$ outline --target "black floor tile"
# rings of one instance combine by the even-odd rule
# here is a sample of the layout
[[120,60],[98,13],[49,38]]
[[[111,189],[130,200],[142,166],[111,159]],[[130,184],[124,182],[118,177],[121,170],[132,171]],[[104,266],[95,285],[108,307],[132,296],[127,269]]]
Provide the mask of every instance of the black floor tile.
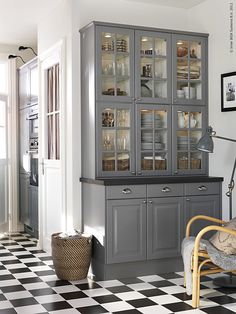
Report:
[[136,309],[131,309],[131,310],[117,311],[112,313],[117,314],[135,314],[142,313]]
[[127,285],[128,284],[143,283],[143,281],[138,278],[121,278],[123,279],[119,279],[119,281]]
[[170,310],[175,313],[177,312],[190,310],[193,309],[191,306],[183,302],[179,302],[177,303],[173,303],[162,305],[166,308]]
[[66,300],[76,299],[83,298],[87,298],[88,296],[81,291],[72,291],[74,292],[61,293],[60,295]]
[[28,267],[42,266],[46,266],[46,264],[40,261],[41,262],[30,262],[24,264]]
[[5,293],[16,292],[20,291],[24,291],[26,289],[21,285],[10,285],[12,286],[7,286],[1,287],[2,292]]
[[42,304],[43,308],[44,306],[46,310],[50,312],[51,311],[56,311],[72,308],[72,306],[68,303],[65,301],[61,301],[57,302],[54,302],[50,303]]
[[26,267],[24,268],[19,268],[9,269],[9,270],[12,274],[21,273],[31,272],[32,271],[28,268]]
[[76,286],[81,290],[86,290],[91,289],[100,288],[102,287],[98,284],[94,282],[88,282],[90,283],[76,284]]
[[215,306],[217,307],[202,308],[201,310],[204,312],[208,314],[230,314],[235,313],[235,312],[220,306]]
[[188,293],[177,293],[179,294],[174,294],[172,295],[178,298],[183,301],[191,300],[192,298],[193,297],[186,294]]
[[0,309],[0,314],[17,314],[16,310],[13,308],[10,308],[6,309]]
[[136,308],[150,306],[157,305],[156,303],[151,300],[147,298],[141,298],[143,299],[138,299],[127,301],[125,301]]
[[171,272],[173,273],[168,273],[160,274],[160,277],[163,277],[165,279],[171,279],[184,278],[180,275],[178,274]]
[[69,281],[61,280],[54,280],[56,281],[51,281],[45,282],[51,287],[56,287],[61,286],[72,285]]
[[121,299],[114,295],[103,295],[105,296],[101,296],[93,297],[93,298],[96,302],[101,303],[99,304],[113,302],[122,301]]
[[38,277],[28,277],[30,278],[26,278],[18,279],[19,282],[24,285],[25,284],[29,284],[33,283],[42,282],[42,281],[43,280]]
[[21,259],[19,260],[26,259],[34,258],[36,257],[30,254],[26,254],[24,255],[18,255],[17,258]]
[[222,295],[224,296],[209,297],[208,299],[214,302],[220,304],[218,305],[222,305],[232,303],[236,303],[236,299],[226,295]]
[[175,284],[170,282],[166,280],[162,280],[160,281],[150,282],[150,284],[156,287],[162,287],[175,286]]
[[7,298],[3,295],[5,294],[0,294],[0,301],[5,301],[6,299]]
[[10,301],[14,307],[18,307],[27,306],[38,304],[38,303],[35,298],[31,297],[33,298],[28,297],[30,298],[26,298],[16,299],[10,300]]
[[49,295],[56,294],[56,293],[53,289],[49,288],[42,288],[40,289],[36,289],[30,290],[30,292],[34,297],[37,296]]
[[124,285],[120,286],[117,286],[105,288],[108,290],[113,293],[119,293],[133,291],[132,289]]
[[82,314],[96,314],[105,313],[109,312],[105,310],[106,309],[99,305],[93,305],[95,306],[83,307],[78,308],[78,311]]
[[34,272],[37,276],[41,277],[39,276],[48,276],[53,275],[56,273],[52,270],[47,270],[43,271],[36,271]]
[[4,275],[0,275],[0,281],[4,280],[8,280],[15,279],[15,277],[11,274],[8,274]]
[[27,251],[25,248],[21,247],[19,248],[9,249],[9,251],[15,253],[16,252]]
[[142,294],[147,297],[159,296],[160,295],[165,295],[166,293],[161,290],[157,288],[155,289],[139,290],[138,292]]
[[2,261],[2,264],[6,265],[17,264],[22,264],[22,262],[17,259],[12,259],[14,260],[10,260]]

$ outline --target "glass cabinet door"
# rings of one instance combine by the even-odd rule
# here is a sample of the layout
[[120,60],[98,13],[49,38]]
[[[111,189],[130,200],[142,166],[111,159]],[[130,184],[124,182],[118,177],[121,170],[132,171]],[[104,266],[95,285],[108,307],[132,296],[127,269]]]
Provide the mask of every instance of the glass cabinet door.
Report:
[[124,29],[99,27],[98,36],[98,53],[97,51],[98,59],[98,77],[100,78],[98,83],[98,98],[103,100],[108,99],[113,99],[125,101],[134,97],[134,90],[133,81],[134,73],[133,66],[134,50],[133,31]]
[[133,110],[131,110],[131,105],[124,105],[117,107],[113,105],[102,108],[100,112],[99,119],[99,123],[98,127],[100,131],[99,134],[98,148],[99,166],[101,176],[118,175],[130,175],[135,172],[134,157],[134,147],[133,149],[134,141],[134,136],[133,127],[131,124],[133,114]]
[[157,102],[164,103],[170,102],[171,98],[171,72],[170,39],[170,35],[166,34],[151,32],[140,31],[136,33],[135,41],[136,40],[136,49],[137,54],[136,61],[136,73],[135,77],[137,80],[136,85],[137,95],[139,101],[149,102],[153,102],[154,99],[156,103]]
[[144,105],[138,104],[137,131],[137,165],[138,175],[146,174],[155,175],[161,175],[170,174],[170,158],[171,154],[170,139],[170,109],[168,106],[150,105]]
[[173,80],[174,84],[173,89],[173,93],[174,103],[179,103],[183,104],[187,103],[196,104],[201,104],[205,105],[204,100],[206,79],[205,78],[205,64],[206,60],[205,51],[205,42],[202,38],[198,38],[187,36],[175,35],[173,38],[173,70],[174,76]]
[[190,107],[184,106],[186,107],[180,106],[182,107],[175,108],[174,115],[173,141],[176,151],[174,150],[173,158],[174,170],[174,174],[197,173],[205,173],[206,169],[206,154],[202,153],[203,152],[197,150],[197,144],[200,139],[205,131],[206,127],[205,121],[205,109],[203,108]]

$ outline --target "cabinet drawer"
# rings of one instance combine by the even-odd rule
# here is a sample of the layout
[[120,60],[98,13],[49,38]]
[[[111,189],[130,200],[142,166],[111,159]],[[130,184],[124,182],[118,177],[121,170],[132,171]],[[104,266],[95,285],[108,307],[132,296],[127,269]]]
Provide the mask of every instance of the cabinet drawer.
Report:
[[106,195],[107,199],[118,199],[137,198],[146,198],[146,185],[123,185],[121,186],[107,186],[106,189]]
[[183,184],[155,184],[151,185],[148,185],[147,188],[147,196],[150,197],[161,197],[178,196],[182,196],[184,191]]
[[185,184],[185,195],[204,195],[215,194],[219,194],[220,192],[220,183],[218,182],[204,182],[200,183],[193,183]]

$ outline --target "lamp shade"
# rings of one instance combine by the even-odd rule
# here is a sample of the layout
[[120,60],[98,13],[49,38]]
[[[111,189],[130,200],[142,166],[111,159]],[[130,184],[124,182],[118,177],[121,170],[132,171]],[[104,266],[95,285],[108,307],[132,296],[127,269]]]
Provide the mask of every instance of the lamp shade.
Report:
[[214,144],[212,138],[212,127],[208,127],[205,134],[204,135],[199,141],[197,145],[197,149],[204,152],[212,153],[214,148]]

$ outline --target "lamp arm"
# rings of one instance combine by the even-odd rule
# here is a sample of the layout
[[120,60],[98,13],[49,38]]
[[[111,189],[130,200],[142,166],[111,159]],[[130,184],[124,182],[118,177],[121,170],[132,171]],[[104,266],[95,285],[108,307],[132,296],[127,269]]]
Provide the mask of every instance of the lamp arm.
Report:
[[211,135],[211,137],[217,138],[229,141],[234,142],[236,142],[236,139],[233,139],[220,136],[216,135]]

